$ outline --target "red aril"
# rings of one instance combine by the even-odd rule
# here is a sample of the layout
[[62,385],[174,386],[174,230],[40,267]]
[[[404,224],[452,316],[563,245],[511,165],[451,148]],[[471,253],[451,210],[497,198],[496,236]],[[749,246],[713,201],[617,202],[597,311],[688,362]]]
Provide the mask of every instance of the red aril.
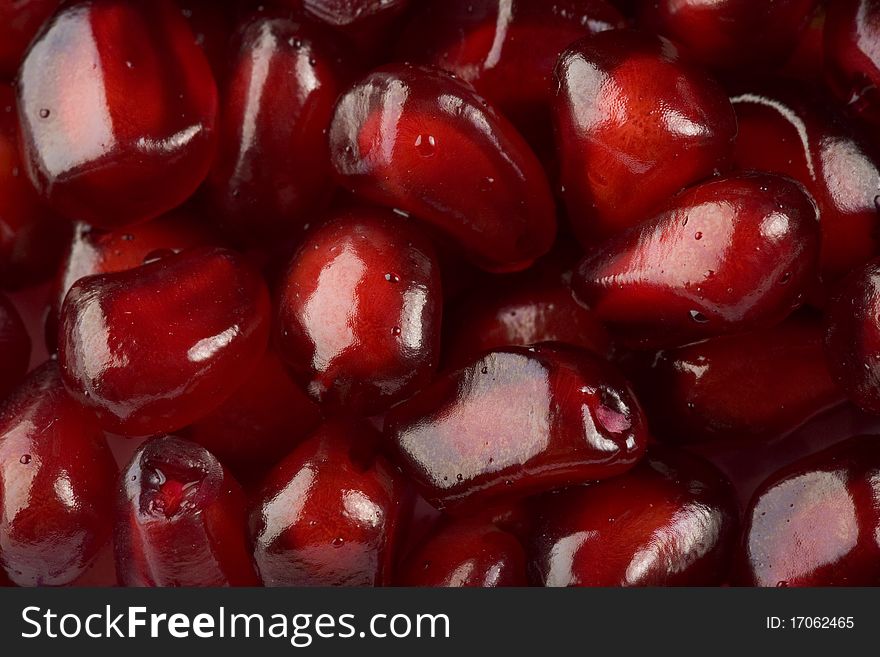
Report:
[[437,69],[397,64],[381,67],[358,82],[339,100],[330,131],[331,158],[340,185],[365,199],[406,212],[437,227],[478,265],[490,271],[511,271],[525,268],[551,248],[556,230],[553,196],[540,163],[513,126],[475,93],[470,86]]
[[109,230],[153,218],[179,205],[193,193],[207,173],[214,152],[217,94],[215,82],[206,58],[179,9],[169,0],[126,2],[122,0],[96,0],[64,7],[31,46],[18,78],[18,102],[24,158],[28,175],[40,194],[61,214]]
[[74,284],[62,308],[59,335],[59,360],[67,387],[80,403],[94,410],[106,430],[129,436],[153,435],[177,430],[209,414],[228,398],[262,357],[269,337],[270,302],[264,281],[236,253],[220,248],[199,248],[166,257],[130,270],[87,277]]
[[124,586],[181,587],[255,586],[260,584],[255,572],[247,535],[247,511],[245,495],[240,486],[213,455],[202,447],[174,437],[167,436],[148,441],[138,450],[122,475],[118,494],[115,545],[117,571]]
[[117,469],[105,438],[93,415],[74,401],[65,390],[56,363],[51,360],[33,372],[0,406],[0,497],[4,504],[0,516],[0,567],[13,582],[21,586],[56,586],[70,583],[86,570],[110,537],[112,526],[112,492],[116,484]]
[[491,352],[463,368],[443,374],[434,384],[387,414],[384,431],[404,472],[416,483],[425,498],[439,508],[461,506],[473,507],[499,496],[520,496],[568,485],[616,476],[633,467],[643,454],[647,440],[646,419],[624,380],[613,368],[595,355],[566,346],[547,344],[529,348],[511,347]]
[[588,254],[576,269],[571,283],[577,297],[594,311],[621,343],[640,348],[674,347],[714,336],[757,329],[779,323],[803,302],[805,294],[816,284],[819,249],[819,226],[813,202],[796,183],[781,177],[763,174],[743,174],[700,184],[667,201],[667,208],[653,219],[612,239]]

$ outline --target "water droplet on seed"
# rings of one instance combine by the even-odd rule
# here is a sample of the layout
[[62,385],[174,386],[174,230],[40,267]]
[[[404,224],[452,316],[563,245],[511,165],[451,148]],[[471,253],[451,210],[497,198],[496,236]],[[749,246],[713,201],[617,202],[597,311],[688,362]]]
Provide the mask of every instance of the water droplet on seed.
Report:
[[415,146],[421,156],[426,158],[434,155],[436,148],[436,141],[434,137],[435,136],[419,134],[415,141]]

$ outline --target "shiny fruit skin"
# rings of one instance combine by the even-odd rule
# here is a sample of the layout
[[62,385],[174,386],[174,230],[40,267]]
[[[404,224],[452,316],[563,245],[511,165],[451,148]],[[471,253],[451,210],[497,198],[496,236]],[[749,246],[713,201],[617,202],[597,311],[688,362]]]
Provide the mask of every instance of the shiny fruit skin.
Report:
[[3,400],[8,393],[13,390],[24,377],[28,369],[31,351],[31,341],[21,317],[12,302],[4,295],[0,294],[0,365],[0,400]]
[[562,2],[547,2],[543,0],[494,0],[478,3],[467,0],[429,0],[420,3],[400,37],[397,55],[405,61],[435,66],[454,73],[457,77],[473,85],[477,92],[495,105],[537,149],[548,138],[552,144],[550,109],[556,89],[553,73],[558,57],[569,45],[588,34],[624,26],[621,14],[604,0],[566,0]]
[[876,538],[880,532],[880,518],[876,501],[880,495],[880,443],[877,436],[860,436],[845,441],[785,467],[763,484],[755,494],[746,515],[737,583],[752,586],[877,586],[880,582],[880,551]]
[[641,24],[679,43],[687,54],[711,69],[751,71],[782,64],[793,52],[817,5],[819,0],[777,0],[757,2],[749,0],[642,0]]
[[858,130],[849,125],[846,118],[817,93],[787,81],[775,79],[767,82],[742,85],[731,99],[737,114],[739,130],[733,162],[737,169],[766,171],[790,177],[802,184],[816,202],[822,234],[820,272],[825,280],[833,282],[880,252],[880,217],[875,199],[880,195],[880,160],[875,149]]
[[639,348],[668,348],[724,334],[750,331],[779,323],[797,307],[816,282],[819,251],[819,227],[814,204],[798,184],[781,177],[763,174],[743,174],[711,181],[689,189],[669,201],[668,208],[649,221],[613,238],[587,255],[575,271],[571,284],[577,297],[601,319],[620,343]]
[[397,471],[381,456],[374,453],[379,438],[371,427],[356,421],[334,419],[324,424],[271,471],[257,496],[251,511],[251,529],[255,558],[263,583],[267,586],[372,586],[386,584],[391,579],[401,515],[406,503],[406,484]]
[[340,185],[367,200],[400,210],[435,226],[478,266],[490,271],[513,271],[525,268],[551,248],[556,232],[554,201],[541,164],[512,125],[474,92],[472,87],[439,70],[396,63],[378,69],[356,83],[339,101],[330,130],[331,159]]
[[284,275],[279,291],[276,343],[282,357],[309,395],[324,406],[362,415],[376,415],[430,383],[439,359],[442,300],[441,282],[436,253],[418,225],[386,210],[362,207],[338,212],[306,237]]
[[33,372],[0,406],[0,498],[3,502],[0,518],[0,565],[11,581],[20,586],[56,586],[70,583],[86,570],[110,537],[112,528],[112,497],[116,482],[117,469],[103,433],[91,413],[75,402],[64,389],[57,364],[51,360]]
[[41,281],[51,276],[57,266],[70,231],[69,223],[59,217],[41,200],[26,176],[18,142],[18,116],[15,104],[15,95],[12,85],[0,81],[0,289],[18,288]]
[[434,384],[386,415],[385,434],[403,471],[415,482],[422,495],[438,508],[459,507],[472,508],[499,496],[516,497],[582,482],[616,476],[632,468],[643,455],[647,439],[646,419],[626,383],[608,364],[592,354],[562,345],[547,344],[529,348],[510,347],[492,352],[462,368],[441,375]]
[[765,330],[721,337],[657,353],[639,378],[638,396],[646,408],[654,435],[666,441],[677,443],[702,443],[717,440],[773,439],[791,432],[816,415],[843,402],[845,397],[829,371],[824,352],[824,329],[822,319],[812,314],[797,314],[779,325]]
[[79,280],[88,276],[129,270],[150,261],[194,247],[218,244],[219,238],[208,226],[197,220],[187,210],[175,210],[153,220],[123,229],[108,232],[94,229],[87,224],[77,222],[53,284],[51,294],[51,304],[46,324],[47,345],[53,352],[57,345],[58,318],[64,301],[71,287]]
[[446,363],[455,366],[464,365],[493,349],[510,346],[526,346],[543,342],[560,342],[590,351],[600,356],[607,356],[611,350],[611,341],[607,332],[591,311],[580,304],[573,297],[570,284],[571,265],[559,266],[557,259],[568,260],[567,255],[554,251],[528,271],[509,275],[500,280],[493,279],[475,287],[458,303],[453,306],[444,333]]
[[184,429],[181,435],[208,449],[245,485],[260,479],[298,444],[312,433],[321,419],[320,409],[291,379],[277,355],[270,349],[234,392],[215,411]]
[[214,151],[216,135],[217,90],[209,64],[178,8],[168,0],[91,0],[63,8],[31,46],[18,79],[18,102],[25,169],[36,189],[59,214],[105,229],[119,228],[161,215],[187,200],[206,176]]
[[837,382],[855,404],[870,413],[880,413],[880,259],[875,259],[853,272],[850,276],[843,280],[827,310],[825,343],[828,364]]
[[220,123],[218,155],[208,180],[208,193],[225,229],[240,241],[253,244],[294,236],[329,204],[334,190],[327,135],[336,99],[346,86],[348,65],[328,35],[309,24],[279,17],[258,17],[241,26],[230,74],[222,94],[222,114]]
[[134,269],[88,277],[75,282],[62,307],[59,337],[59,360],[66,386],[80,403],[94,410],[105,430],[128,436],[154,435],[177,430],[207,415],[229,397],[266,351],[271,311],[265,283],[236,253],[220,248],[199,248],[166,257]]
[[880,42],[880,3],[876,0],[835,0],[828,4],[824,34],[824,47],[827,81],[840,102],[845,105],[852,115],[873,126],[880,125],[880,89],[880,55],[877,47]]
[[707,462],[686,452],[655,448],[645,461],[629,473],[614,479],[545,496],[542,517],[538,520],[530,553],[530,572],[535,582],[549,587],[594,586],[715,586],[725,580],[737,537],[738,511],[732,488],[727,480]]
[[736,119],[726,92],[707,74],[681,57],[675,45],[665,39],[629,30],[610,30],[579,40],[561,55],[555,71],[560,88],[553,107],[563,192],[572,229],[585,247],[647,220],[673,194],[726,168],[736,138]]
[[196,587],[255,586],[260,584],[255,572],[247,535],[247,507],[245,495],[238,483],[212,454],[198,445],[169,436],[149,440],[140,447],[122,475],[117,498],[115,541],[117,571],[124,586],[157,587]]
[[445,523],[422,543],[403,563],[397,585],[415,587],[471,587],[490,588],[528,585],[525,550],[518,540],[510,533],[491,524],[465,520]]

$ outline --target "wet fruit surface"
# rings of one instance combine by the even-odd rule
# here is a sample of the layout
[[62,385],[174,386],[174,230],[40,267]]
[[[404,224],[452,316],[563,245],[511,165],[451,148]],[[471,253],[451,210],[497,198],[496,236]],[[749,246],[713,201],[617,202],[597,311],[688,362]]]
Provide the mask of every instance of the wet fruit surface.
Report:
[[534,143],[551,138],[549,110],[555,91],[553,73],[558,57],[571,43],[588,34],[623,26],[623,17],[604,0],[567,0],[563,2],[545,2],[541,0],[493,0],[476,4],[467,0],[429,0],[420,4],[401,37],[399,52],[402,59],[423,64],[431,64],[450,71],[463,80],[472,84],[478,92],[495,105]]
[[829,4],[824,35],[825,64],[831,88],[840,100],[858,117],[876,126],[880,119],[880,112],[877,107],[880,78],[880,58],[877,51],[877,45],[880,40],[880,4],[874,0],[840,0]]
[[86,570],[100,549],[109,539],[112,527],[112,494],[116,479],[116,467],[104,436],[94,417],[74,401],[64,389],[56,362],[49,362],[34,372],[0,407],[0,498],[4,502],[0,517],[0,565],[10,580],[22,586],[55,586],[69,583]]
[[27,174],[41,195],[61,214],[103,228],[116,228],[155,217],[183,202],[194,191],[206,175],[214,150],[217,103],[216,86],[209,65],[179,9],[168,0],[128,3],[121,0],[96,0],[67,7],[55,16],[30,49],[18,78],[18,103]]
[[763,485],[756,494],[746,514],[740,566],[742,583],[757,586],[846,586],[851,585],[876,586],[880,580],[877,537],[880,528],[876,500],[878,496],[878,472],[880,468],[880,446],[875,435],[851,439],[783,469]]
[[240,28],[238,52],[222,100],[224,110],[220,127],[219,152],[209,179],[209,188],[214,206],[222,216],[224,227],[242,241],[252,242],[295,235],[313,218],[314,213],[328,204],[334,189],[326,137],[336,99],[343,90],[347,73],[343,56],[325,33],[307,24],[284,18],[267,17],[254,19]]
[[52,290],[52,302],[46,328],[47,341],[53,348],[57,341],[57,322],[63,302],[74,283],[87,276],[125,271],[192,247],[216,244],[219,240],[210,228],[197,221],[185,211],[174,211],[154,220],[116,231],[101,231],[84,224],[76,224]]
[[600,355],[607,355],[610,350],[610,337],[593,313],[578,303],[573,297],[570,286],[571,270],[565,254],[552,253],[547,257],[552,260],[544,266],[538,265],[524,273],[507,276],[501,281],[488,282],[472,291],[455,306],[447,323],[447,361],[455,365],[462,365],[495,348],[509,346],[526,346],[542,342],[560,342],[577,346]]
[[268,586],[371,586],[389,582],[391,575],[400,516],[405,503],[405,483],[395,469],[382,457],[374,454],[377,437],[368,425],[335,419],[325,424],[281,462],[267,477],[251,512],[251,528],[256,560],[263,583]]
[[620,478],[548,496],[543,519],[539,521],[531,551],[529,564],[533,577],[546,586],[704,586],[720,584],[724,580],[736,538],[737,508],[729,483],[710,465],[687,453],[659,450],[634,470]]
[[680,443],[704,442],[722,439],[738,441],[753,438],[771,438],[789,432],[821,412],[844,401],[844,396],[836,384],[826,363],[824,348],[824,328],[821,319],[810,313],[790,318],[782,324],[769,329],[719,338],[653,354],[638,386],[640,397],[649,412],[654,433],[671,442]]
[[[69,0],[0,0],[0,586],[423,586],[427,587],[879,585],[877,501],[880,413],[880,0]],[[322,613],[311,620],[315,641],[327,627]],[[393,637],[403,618],[388,618]]]
[[[543,345],[531,348],[509,348],[493,351],[464,368],[445,374],[429,388],[391,412],[386,419],[385,433],[393,443],[404,472],[417,483],[426,499],[439,507],[475,503],[499,495],[515,495],[618,475],[632,467],[642,455],[648,435],[642,412],[622,378],[598,357],[563,346]],[[513,398],[519,400],[518,405],[506,405],[503,400]]]
[[823,277],[832,281],[876,255],[880,246],[880,218],[875,200],[880,192],[880,172],[875,147],[847,122],[841,113],[828,105],[827,101],[799,85],[778,79],[738,89],[732,99],[737,115],[739,130],[734,158],[735,166],[741,169],[769,171],[790,177],[804,185],[817,204],[822,234],[820,266]]
[[254,586],[258,584],[247,539],[247,519],[245,495],[238,484],[215,457],[203,448],[172,436],[150,440],[140,448],[122,475],[118,497],[115,542],[117,570],[123,583],[128,586]]
[[242,377],[254,367],[266,348],[269,326],[269,301],[264,282],[238,255],[224,249],[201,248],[164,258],[131,270],[88,277],[73,285],[62,309],[59,339],[59,358],[66,385],[79,402],[95,411],[106,430],[125,435],[139,436],[177,430],[208,414],[236,389]]
[[681,58],[674,44],[662,38],[631,31],[608,31],[576,42],[560,57],[556,70],[560,90],[555,101],[555,117],[563,192],[568,208],[568,217],[576,234],[585,245],[645,221],[672,195],[688,185],[706,178],[726,166],[736,135],[736,119],[725,91],[702,71]]
[[460,521],[443,527],[423,543],[404,563],[398,585],[428,587],[480,587],[527,586],[525,550],[513,535],[491,524],[469,521]]
[[573,289],[581,301],[590,306],[618,338],[634,346],[649,347],[674,346],[727,333],[740,332],[778,323],[803,301],[806,291],[815,285],[819,245],[819,227],[813,202],[790,180],[768,175],[738,175],[695,186],[670,201],[668,208],[653,219],[609,241],[586,256],[573,275]]
[[340,212],[306,238],[285,274],[280,290],[277,344],[282,355],[311,397],[323,404],[367,415],[380,413],[429,383],[439,358],[440,327],[442,316],[442,294],[437,259],[431,244],[412,223],[387,211],[363,208]]
[[339,101],[330,131],[331,157],[340,185],[367,199],[403,211],[438,227],[477,264],[491,271],[508,271],[526,268],[533,260],[548,251],[556,234],[552,195],[539,162],[515,129],[467,85],[440,70],[406,65],[394,65],[378,69],[352,87]]

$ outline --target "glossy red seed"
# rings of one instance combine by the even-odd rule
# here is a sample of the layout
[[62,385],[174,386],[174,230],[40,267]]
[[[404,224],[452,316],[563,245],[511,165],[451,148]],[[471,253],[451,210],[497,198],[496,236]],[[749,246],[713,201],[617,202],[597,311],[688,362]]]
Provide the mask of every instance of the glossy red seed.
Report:
[[4,295],[0,294],[0,365],[0,401],[21,381],[27,371],[30,358],[31,342],[25,326],[17,310],[10,300]]
[[352,87],[339,101],[330,131],[331,159],[341,185],[368,200],[402,210],[439,228],[477,264],[490,271],[521,270],[550,249],[555,235],[554,205],[550,189],[539,162],[512,125],[483,100],[468,85],[439,70],[403,65],[389,65],[375,71]]
[[251,511],[251,526],[256,562],[264,584],[268,586],[371,586],[387,583],[392,574],[401,515],[406,502],[406,484],[395,469],[382,457],[372,455],[379,438],[368,425],[342,420],[331,420],[320,427],[313,436],[297,448],[268,475]]
[[160,215],[183,202],[204,179],[213,156],[217,102],[216,88],[210,67],[179,9],[169,0],[130,3],[122,0],[96,0],[69,6],[56,15],[31,48],[23,64],[18,84],[18,103],[27,172],[34,186],[63,215],[106,229],[118,228]]
[[838,99],[847,106],[851,113],[873,125],[880,125],[880,49],[880,3],[876,0],[835,0],[827,6],[824,48],[828,82]]
[[319,409],[290,378],[278,357],[270,351],[266,353],[248,377],[243,380],[235,392],[214,412],[199,420],[183,431],[183,435],[206,448],[220,459],[242,483],[247,484],[260,478],[315,429],[321,418]]
[[826,349],[829,366],[838,383],[852,401],[865,410],[874,413],[880,413],[880,259],[875,259],[853,273],[843,281],[827,311]]
[[555,73],[560,86],[554,109],[562,184],[570,223],[581,242],[587,244],[640,223],[650,217],[672,194],[726,167],[736,137],[736,120],[726,92],[702,71],[681,58],[674,44],[662,38],[631,31],[611,30],[578,41],[561,56]]
[[3,512],[0,516],[0,566],[14,583],[23,586],[50,586],[67,584],[84,572],[110,537],[112,525],[112,492],[116,484],[116,467],[104,436],[92,415],[71,399],[63,387],[56,362],[49,362],[35,371],[0,407],[0,498],[3,502]]
[[209,178],[208,191],[225,227],[240,240],[252,243],[296,235],[329,203],[333,189],[327,135],[336,99],[343,90],[347,75],[342,56],[328,36],[311,25],[289,19],[261,17],[242,26],[230,76],[223,97],[218,157]]
[[560,345],[543,345],[532,348],[512,347],[490,353],[466,367],[443,375],[431,386],[387,415],[384,430],[405,473],[416,483],[427,500],[439,508],[467,504],[469,509],[499,495],[518,496],[581,482],[618,475],[632,467],[643,454],[647,438],[646,423],[638,404],[622,377],[595,355]]
[[774,0],[770,2],[755,2],[748,0],[642,0],[641,23],[647,28],[655,30],[681,44],[687,53],[711,68],[751,70],[755,67],[781,64],[794,51],[799,38],[818,4],[818,0]]
[[259,584],[254,568],[247,535],[247,512],[245,495],[240,486],[213,455],[202,447],[174,437],[166,436],[148,441],[138,450],[122,475],[117,501],[115,539],[116,564],[121,582],[126,586],[172,587],[255,586]]
[[552,139],[550,108],[556,90],[553,72],[560,53],[576,40],[588,34],[623,26],[624,22],[621,14],[604,0],[568,0],[553,3],[542,0],[490,0],[476,4],[471,0],[428,0],[419,4],[401,36],[397,53],[406,61],[433,65],[449,71],[468,83],[506,115],[537,148]]
[[308,236],[291,263],[280,286],[276,343],[284,360],[312,398],[330,407],[367,415],[377,414],[419,390],[431,380],[439,358],[442,295],[439,270],[434,250],[415,224],[382,209],[358,208],[334,214],[327,222]]
[[398,580],[400,586],[431,587],[480,587],[487,588],[517,586],[527,586],[525,549],[513,535],[491,524],[464,520],[445,524],[418,547],[403,563]]
[[146,263],[197,246],[218,244],[218,239],[214,232],[186,211],[176,210],[153,220],[124,229],[108,232],[98,230],[82,223],[77,224],[58,273],[53,284],[51,295],[51,304],[46,326],[47,343],[53,351],[57,342],[57,322],[63,302],[74,283],[87,276],[124,271],[140,266]]
[[61,3],[61,0],[1,0],[0,5],[0,78],[10,80],[14,78],[18,71],[19,66],[31,41],[45,21],[49,19]]
[[44,204],[31,185],[25,173],[18,144],[18,117],[15,106],[14,90],[11,85],[0,82],[0,288],[17,288],[50,277],[57,265],[70,231],[69,223],[61,219]]
[[746,515],[740,564],[740,583],[755,586],[877,586],[880,582],[880,551],[876,538],[880,532],[880,516],[876,500],[880,497],[880,441],[876,435],[850,439],[812,456],[798,461],[776,473],[756,491]]
[[615,338],[631,346],[658,348],[676,346],[723,334],[747,331],[779,323],[801,302],[806,291],[815,283],[819,248],[819,229],[814,205],[798,184],[780,177],[761,174],[742,174],[699,185],[670,200],[667,209],[651,220],[616,237],[589,254],[574,273],[572,283],[575,293],[610,328]]
[[568,256],[554,251],[543,261],[528,271],[507,276],[500,280],[493,279],[477,287],[454,307],[446,327],[446,361],[454,365],[464,365],[492,349],[508,346],[526,346],[542,342],[560,342],[579,347],[603,356],[610,352],[610,339],[607,332],[592,312],[575,301],[570,286],[571,266],[577,259],[560,267],[558,258],[568,261]]
[[80,403],[95,410],[104,428],[121,435],[140,436],[175,431],[207,415],[230,396],[264,353],[269,333],[270,305],[264,281],[235,253],[222,249],[200,248],[167,257],[135,269],[84,278],[73,285],[62,308],[59,338],[59,359],[66,385]]
[[537,582],[547,586],[712,586],[724,582],[737,536],[738,511],[732,487],[716,469],[703,460],[684,452],[658,450],[626,476],[544,497],[544,515],[538,522],[530,552],[530,572]]
[[800,314],[773,328],[739,335],[726,336],[658,353],[643,373],[637,389],[650,418],[653,432],[669,442],[696,443],[717,440],[739,441],[754,438],[774,438],[792,431],[814,416],[844,401],[844,396],[828,369],[823,348],[824,330],[821,318],[811,314]]
[[732,99],[737,115],[739,128],[734,163],[739,169],[769,171],[790,177],[804,185],[817,204],[822,232],[821,271],[826,279],[835,280],[880,252],[879,217],[876,199],[880,193],[880,169],[874,147],[849,125],[845,117],[828,105],[820,96],[792,83],[776,79],[771,82],[746,86],[738,90]]

